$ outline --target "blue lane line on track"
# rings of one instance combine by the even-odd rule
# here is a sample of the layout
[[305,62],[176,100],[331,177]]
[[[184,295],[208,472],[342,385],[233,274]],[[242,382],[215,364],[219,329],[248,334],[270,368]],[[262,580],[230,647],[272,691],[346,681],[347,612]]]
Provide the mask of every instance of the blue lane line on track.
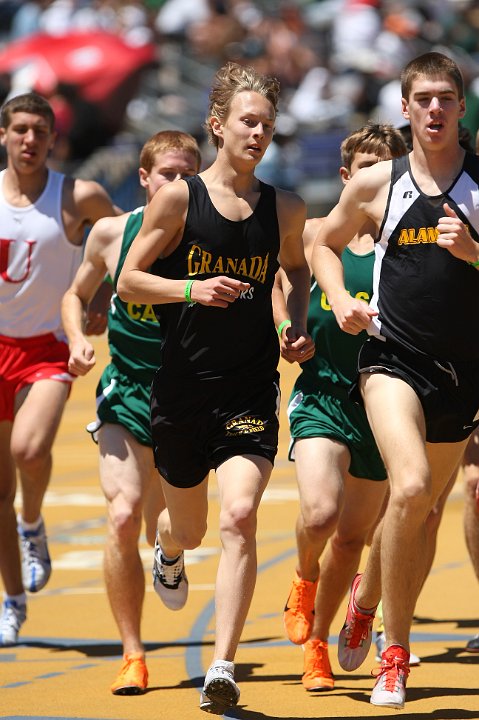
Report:
[[0,651],[0,662],[11,662],[15,661],[16,657],[16,655],[12,653],[4,654]]

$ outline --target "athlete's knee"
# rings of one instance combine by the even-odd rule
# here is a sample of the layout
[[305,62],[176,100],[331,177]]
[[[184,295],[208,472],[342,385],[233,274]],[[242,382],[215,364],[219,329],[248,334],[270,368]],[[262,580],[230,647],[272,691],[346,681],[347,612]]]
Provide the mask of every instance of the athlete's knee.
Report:
[[426,518],[433,506],[433,500],[431,484],[428,478],[424,478],[418,475],[416,476],[412,475],[399,485],[391,487],[391,494],[389,502],[389,507],[392,512],[398,513],[400,517],[405,517],[414,516]]
[[173,543],[184,550],[192,550],[200,546],[207,530],[207,524],[205,522],[200,524],[192,524],[177,526],[172,523],[170,535]]
[[302,508],[302,523],[304,531],[309,538],[313,541],[328,538],[333,534],[339,521],[340,511],[338,504],[332,501],[326,501],[310,507]]
[[250,539],[255,537],[257,524],[257,510],[255,505],[247,499],[240,499],[231,504],[226,508],[222,508],[220,515],[220,532],[222,536],[230,535],[239,536],[245,539]]
[[12,441],[11,452],[15,463],[18,469],[22,472],[30,475],[44,470],[51,462],[51,447],[48,443],[44,442],[37,443],[24,441]]
[[121,544],[128,542],[137,542],[140,534],[142,521],[141,506],[138,504],[129,505],[124,503],[118,504],[113,503],[110,507],[108,515],[109,533],[114,536],[117,542]]

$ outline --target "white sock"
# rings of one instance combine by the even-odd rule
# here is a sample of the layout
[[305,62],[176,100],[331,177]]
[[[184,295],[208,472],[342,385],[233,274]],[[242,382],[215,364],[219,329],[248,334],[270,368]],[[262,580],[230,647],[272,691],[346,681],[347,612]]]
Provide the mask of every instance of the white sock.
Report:
[[26,595],[26,593],[22,593],[17,595],[10,595],[6,593],[4,593],[4,599],[7,600],[15,602],[18,605],[25,605],[27,600]]
[[37,520],[32,523],[27,522],[22,518],[21,513],[17,513],[17,522],[24,530],[29,531],[34,531],[38,530],[42,522],[42,518],[40,514]]
[[222,660],[218,659],[218,660],[213,661],[210,666],[210,668],[219,666],[223,667],[232,673],[234,672],[234,663],[231,661]]
[[170,557],[165,554],[163,550],[160,545],[160,551],[162,559],[169,563],[173,563],[178,560],[181,554],[181,552],[177,555],[173,557]]

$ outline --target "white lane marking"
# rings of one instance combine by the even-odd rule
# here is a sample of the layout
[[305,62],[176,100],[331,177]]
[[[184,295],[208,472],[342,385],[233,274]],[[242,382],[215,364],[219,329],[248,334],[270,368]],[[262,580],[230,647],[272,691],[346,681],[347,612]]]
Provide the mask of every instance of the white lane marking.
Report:
[[[103,585],[96,587],[70,587],[60,588],[53,590],[44,590],[41,594],[36,596],[35,599],[37,601],[52,595],[102,595],[106,594],[106,589]],[[208,591],[210,592],[215,589],[215,583],[203,584],[193,584],[189,583],[189,591]],[[148,593],[155,593],[154,589],[152,585],[147,584],[144,590]]]
[[[93,491],[80,488],[73,491],[70,489],[62,493],[61,488],[54,490],[48,490],[44,499],[44,506],[49,507],[77,506],[88,507],[105,507],[106,502],[101,490]],[[298,491],[297,486],[266,487],[263,497],[263,502],[294,501],[298,500]],[[217,497],[217,492],[214,487],[211,492],[211,497]],[[21,502],[21,492],[17,496],[17,501]]]
[[[61,554],[58,558],[53,559],[52,565],[54,570],[97,570],[102,569],[103,563],[103,550],[76,550]],[[219,553],[219,548],[205,547],[190,551],[186,550],[185,557],[186,565],[194,565],[211,556]],[[144,564],[146,569],[151,569],[153,554],[153,548],[140,548],[140,555]]]

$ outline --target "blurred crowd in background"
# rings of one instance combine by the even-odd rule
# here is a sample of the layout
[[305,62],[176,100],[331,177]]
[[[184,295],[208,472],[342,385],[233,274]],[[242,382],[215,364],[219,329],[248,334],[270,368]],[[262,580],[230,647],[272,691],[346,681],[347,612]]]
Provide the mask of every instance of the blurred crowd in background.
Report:
[[51,162],[61,170],[103,182],[118,204],[127,211],[142,201],[136,202],[138,149],[156,131],[174,127],[192,133],[199,141],[207,165],[212,157],[202,129],[212,77],[219,66],[230,60],[254,66],[261,72],[276,76],[281,82],[281,103],[275,138],[256,174],[266,181],[301,193],[314,215],[326,211],[338,194],[339,145],[344,136],[370,118],[390,122],[399,127],[403,124],[398,76],[403,66],[412,58],[433,48],[450,55],[460,64],[466,84],[467,112],[463,123],[474,138],[479,126],[479,0],[179,0],[40,0],[36,2],[0,0],[0,101],[33,88],[50,99],[57,117],[58,142]]

